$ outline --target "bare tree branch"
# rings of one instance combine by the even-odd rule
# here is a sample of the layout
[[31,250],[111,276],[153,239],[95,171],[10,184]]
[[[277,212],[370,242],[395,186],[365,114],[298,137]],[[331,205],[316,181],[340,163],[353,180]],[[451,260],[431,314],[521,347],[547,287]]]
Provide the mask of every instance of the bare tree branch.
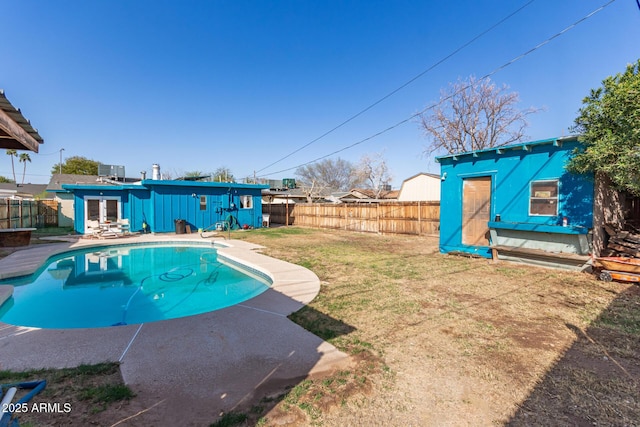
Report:
[[526,136],[524,132],[527,126],[526,116],[541,110],[536,108],[520,110],[514,106],[520,101],[516,92],[507,92],[508,86],[496,87],[488,78],[479,80],[472,76],[467,81],[460,80],[450,85],[448,89],[441,91],[441,101],[435,108],[419,115],[419,123],[430,142],[424,153],[429,155],[435,152],[459,153],[506,145],[522,140]]
[[316,187],[331,188],[336,190],[347,191],[360,184],[359,178],[354,165],[343,159],[338,158],[336,159],[327,159],[298,168],[295,173],[305,184],[309,186],[314,183]]
[[374,154],[366,154],[362,156],[358,168],[358,174],[362,182],[369,188],[374,190],[376,198],[379,198],[381,193],[386,185],[388,185],[392,178],[390,171],[382,154],[383,153],[376,153]]

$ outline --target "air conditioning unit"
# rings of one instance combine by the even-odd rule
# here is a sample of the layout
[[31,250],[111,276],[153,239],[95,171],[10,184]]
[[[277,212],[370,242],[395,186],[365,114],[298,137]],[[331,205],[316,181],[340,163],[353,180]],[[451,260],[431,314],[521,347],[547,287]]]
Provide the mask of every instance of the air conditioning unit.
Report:
[[112,165],[98,164],[98,175],[103,177],[116,178],[116,179],[120,178],[125,179],[125,167],[120,165]]

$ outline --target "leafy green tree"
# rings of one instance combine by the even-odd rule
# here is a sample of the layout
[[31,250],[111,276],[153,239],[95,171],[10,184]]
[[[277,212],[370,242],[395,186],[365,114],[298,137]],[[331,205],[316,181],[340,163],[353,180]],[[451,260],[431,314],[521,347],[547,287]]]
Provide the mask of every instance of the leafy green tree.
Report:
[[0,176],[0,183],[13,183],[16,181],[13,181],[10,179],[3,176]]
[[199,171],[190,171],[185,173],[184,172],[184,177],[187,178],[197,178],[202,176],[205,175],[203,172]]
[[607,176],[616,189],[640,196],[640,59],[634,64],[628,65],[625,71],[614,76],[607,77],[599,88],[591,90],[590,95],[586,97],[571,130],[579,134],[583,147],[577,150],[567,166],[568,170],[575,173],[584,173],[591,172]]
[[60,172],[64,174],[91,175],[98,175],[98,166],[100,162],[88,159],[81,156],[73,156],[65,159],[61,167],[59,163],[53,166],[51,172],[52,174],[56,174]]
[[15,149],[9,149],[5,151],[7,155],[11,156],[11,162],[13,178],[13,182],[16,182],[15,168],[14,165],[14,157],[18,157],[17,152]]
[[26,168],[27,162],[31,162],[31,159],[28,153],[21,153],[19,156],[19,162],[23,163],[23,171],[22,180],[21,184],[24,184],[24,181],[26,172]]

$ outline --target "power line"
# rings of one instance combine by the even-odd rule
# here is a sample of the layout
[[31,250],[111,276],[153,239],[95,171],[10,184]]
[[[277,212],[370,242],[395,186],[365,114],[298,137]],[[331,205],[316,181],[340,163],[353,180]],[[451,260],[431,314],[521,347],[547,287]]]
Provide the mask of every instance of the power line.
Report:
[[335,131],[363,114],[376,106],[411,84],[438,66],[443,63],[474,42],[500,25],[515,15],[535,1],[531,0],[487,29],[483,31],[426,69],[397,88],[339,124],[311,141],[290,153],[276,161],[255,172],[259,173],[299,152],[305,148],[311,145]]
[[[396,128],[414,119],[425,112],[439,105],[471,87],[469,84],[439,101],[400,121],[370,136],[337,150],[333,152],[297,166],[285,169],[261,176],[261,177],[273,175],[296,169],[319,161],[364,143]],[[514,58],[478,79],[479,82],[487,79],[516,62],[531,54],[552,41],[603,10],[617,0],[611,0],[572,24],[537,45],[524,53]]]

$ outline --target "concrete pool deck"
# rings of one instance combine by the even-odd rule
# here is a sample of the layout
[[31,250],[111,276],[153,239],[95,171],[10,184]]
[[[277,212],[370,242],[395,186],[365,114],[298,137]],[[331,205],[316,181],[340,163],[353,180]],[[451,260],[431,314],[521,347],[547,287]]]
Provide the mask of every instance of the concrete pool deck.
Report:
[[[132,417],[125,425],[207,425],[216,420],[220,413],[246,407],[252,400],[282,389],[286,385],[296,385],[302,378],[349,367],[349,356],[290,321],[287,316],[311,301],[319,293],[320,281],[314,273],[299,266],[265,256],[257,252],[261,247],[243,241],[215,239],[216,243],[229,246],[217,248],[220,255],[247,265],[269,275],[273,281],[271,288],[258,296],[235,306],[195,316],[136,325],[89,329],[42,329],[19,327],[0,323],[0,369],[17,371],[40,368],[61,368],[110,361],[121,362],[121,371],[125,382],[137,395],[131,404],[122,408],[122,419]],[[96,246],[152,242],[204,241],[198,234],[186,235],[162,234],[107,240],[71,239],[67,242],[37,245],[19,250],[0,260],[0,279],[32,273],[52,254],[92,245]]]

